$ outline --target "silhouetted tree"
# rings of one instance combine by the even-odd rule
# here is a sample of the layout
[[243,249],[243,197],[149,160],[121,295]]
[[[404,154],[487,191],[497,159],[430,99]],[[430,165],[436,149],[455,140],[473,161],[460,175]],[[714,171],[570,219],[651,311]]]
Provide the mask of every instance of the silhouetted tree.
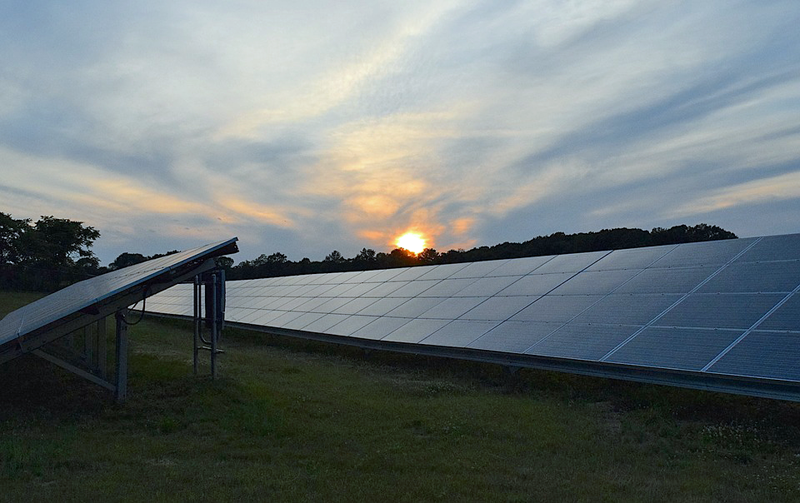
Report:
[[417,259],[420,263],[425,264],[431,264],[436,262],[439,257],[439,253],[435,249],[431,248],[427,248],[418,254]]
[[181,252],[178,250],[172,250],[165,253],[159,253],[149,256],[144,255],[140,253],[133,253],[125,252],[121,254],[111,263],[109,265],[109,270],[115,270],[131,266],[142,262],[175,254]]
[[372,249],[362,248],[362,250],[354,257],[353,261],[362,263],[371,264],[376,262],[376,252]]
[[51,216],[43,216],[34,225],[32,231],[24,232],[22,238],[31,237],[27,240],[29,259],[36,261],[45,261],[59,266],[72,265],[77,258],[90,257],[95,256],[90,249],[94,241],[100,236],[99,232],[92,227],[84,227],[82,222],[73,221],[66,219],[62,219]]
[[388,254],[382,253],[378,253],[376,257],[377,262],[380,268],[405,267],[418,264],[416,257],[413,253],[403,248],[396,248]]
[[267,261],[268,263],[277,264],[282,264],[287,262],[288,260],[287,256],[285,254],[278,252],[272,254],[267,257]]
[[124,252],[108,265],[110,270],[115,270],[120,269],[146,261],[149,258],[144,255],[139,253],[132,253]]
[[99,270],[99,263],[91,249],[93,242],[101,235],[97,230],[80,222],[48,216],[43,216],[32,225],[29,219],[14,219],[10,214],[0,213],[0,288],[10,288],[40,290],[53,290],[75,281],[86,278]]
[[149,257],[148,258],[147,260],[158,258],[175,254],[181,252],[178,250],[171,250],[161,254],[155,254]]
[[737,238],[736,235],[717,226],[702,223],[691,227],[684,225],[674,226],[668,229],[658,227],[653,229],[650,234],[653,245],[670,244]]
[[329,262],[338,263],[346,261],[339,251],[335,250],[332,251],[332,252],[325,257],[324,262]]
[[19,252],[18,248],[20,236],[25,226],[29,224],[29,220],[20,220],[12,218],[10,214],[0,212],[0,264],[7,264],[16,263],[19,259]]

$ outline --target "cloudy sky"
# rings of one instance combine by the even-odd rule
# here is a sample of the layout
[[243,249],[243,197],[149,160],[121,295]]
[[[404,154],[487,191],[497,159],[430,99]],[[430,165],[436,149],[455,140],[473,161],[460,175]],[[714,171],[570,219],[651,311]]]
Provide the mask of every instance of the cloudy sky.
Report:
[[800,232],[800,2],[760,0],[335,1],[55,1],[5,0],[0,11],[0,210],[22,219],[50,215],[82,221],[102,231],[94,249],[105,265],[123,251],[151,254],[239,236],[242,260],[279,250],[293,259],[321,259],[334,248],[349,258],[364,246],[388,252],[403,231],[418,230],[437,250],[521,240],[558,231],[575,232],[622,226],[646,228],[706,222],[745,236]]

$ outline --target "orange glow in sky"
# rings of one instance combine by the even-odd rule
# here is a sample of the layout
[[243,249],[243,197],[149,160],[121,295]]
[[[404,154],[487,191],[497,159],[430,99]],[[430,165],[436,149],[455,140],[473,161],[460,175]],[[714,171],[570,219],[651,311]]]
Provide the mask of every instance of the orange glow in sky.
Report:
[[403,248],[417,255],[425,249],[426,242],[420,234],[412,232],[408,232],[397,238],[396,244],[398,247]]

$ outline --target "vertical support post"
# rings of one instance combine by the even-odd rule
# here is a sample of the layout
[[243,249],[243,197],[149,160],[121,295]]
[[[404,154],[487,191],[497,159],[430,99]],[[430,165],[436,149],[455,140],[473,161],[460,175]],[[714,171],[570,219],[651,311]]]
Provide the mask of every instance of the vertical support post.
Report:
[[106,316],[97,321],[96,325],[97,339],[97,364],[96,366],[100,376],[105,380],[107,376],[107,356],[106,333]]
[[94,359],[92,331],[91,326],[85,326],[83,329],[83,354],[84,360],[90,367]]
[[216,376],[217,343],[219,330],[217,316],[218,318],[218,307],[219,299],[217,298],[218,290],[217,288],[218,276],[215,272],[212,276],[211,286],[212,290],[212,296],[211,323],[212,327],[211,334],[211,367],[212,381]]
[[194,297],[193,300],[194,307],[193,318],[194,327],[193,344],[193,374],[196,376],[198,372],[198,358],[200,338],[201,322],[201,302],[202,294],[201,296],[200,276],[196,275],[194,279],[193,290]]
[[115,316],[116,322],[116,358],[115,401],[120,402],[125,400],[127,392],[127,325],[125,322],[125,316],[122,310],[116,312]]

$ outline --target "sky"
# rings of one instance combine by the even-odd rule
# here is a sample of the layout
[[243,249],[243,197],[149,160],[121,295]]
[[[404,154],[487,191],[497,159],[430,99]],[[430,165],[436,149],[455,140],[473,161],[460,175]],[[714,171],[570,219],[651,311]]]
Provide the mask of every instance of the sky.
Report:
[[102,232],[93,249],[105,265],[124,251],[151,255],[239,236],[237,261],[282,251],[291,260],[320,260],[334,249],[351,258],[363,247],[390,252],[398,235],[415,230],[437,251],[525,240],[559,231],[570,233],[621,227],[650,228],[703,222],[720,226],[742,237],[800,232],[800,1],[728,0],[335,1],[56,1],[4,0],[0,8],[0,211],[22,219],[49,215],[81,221]]

